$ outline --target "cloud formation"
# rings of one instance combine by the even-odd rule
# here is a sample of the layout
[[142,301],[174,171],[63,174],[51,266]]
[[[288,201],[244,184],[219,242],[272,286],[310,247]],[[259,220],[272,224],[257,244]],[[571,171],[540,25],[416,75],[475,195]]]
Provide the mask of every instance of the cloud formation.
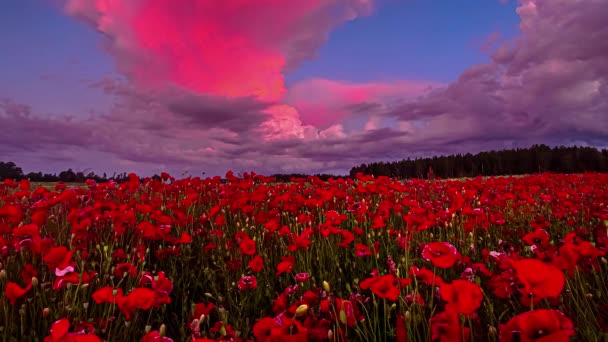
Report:
[[284,73],[295,69],[304,61],[314,58],[319,47],[325,43],[331,30],[342,23],[372,13],[372,0],[321,0],[299,1],[265,0],[252,2],[248,0],[216,1],[197,0],[177,2],[170,0],[138,0],[128,1],[106,0],[69,0],[66,5],[67,13],[82,19],[108,37],[107,50],[115,57],[118,69],[144,85],[170,83],[201,93],[232,97],[253,96],[263,101],[279,101],[285,93]]

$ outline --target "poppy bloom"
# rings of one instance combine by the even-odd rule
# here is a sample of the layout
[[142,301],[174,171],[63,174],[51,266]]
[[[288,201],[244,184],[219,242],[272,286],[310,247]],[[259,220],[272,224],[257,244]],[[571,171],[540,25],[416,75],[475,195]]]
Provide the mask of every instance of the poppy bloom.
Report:
[[[51,249],[43,258],[43,259],[51,269],[56,269],[60,272],[67,269],[71,268],[70,272],[74,270],[72,266],[76,265],[72,262],[72,258],[74,251],[70,250],[68,251],[65,246],[59,246]],[[58,274],[58,277],[65,274]]]
[[341,230],[339,234],[341,235],[342,239],[343,240],[339,243],[338,244],[339,247],[347,248],[351,242],[352,243],[354,240],[354,234],[351,232],[347,230]]
[[255,276],[245,276],[241,278],[240,278],[238,282],[238,288],[241,290],[245,290],[250,289],[255,290],[257,287],[257,280]]
[[93,334],[89,334],[69,333],[70,323],[68,319],[64,318],[52,324],[50,331],[50,335],[44,338],[44,342],[68,342],[72,341],[87,342],[99,342],[102,340]]
[[117,297],[117,301],[119,309],[123,312],[127,320],[130,320],[132,316],[136,309],[149,310],[154,305],[155,297],[155,292],[147,288],[137,288],[132,291],[126,296],[121,297]]
[[270,335],[273,328],[277,327],[277,322],[272,318],[268,317],[264,317],[256,322],[253,328],[253,334],[256,340],[263,342],[269,340]]
[[395,278],[389,274],[384,276],[368,278],[362,281],[359,285],[361,289],[365,290],[369,289],[377,295],[382,298],[387,299],[391,301],[396,301],[400,293],[400,289],[395,285]]
[[22,288],[17,284],[13,282],[9,282],[6,286],[5,293],[6,297],[13,306],[17,300],[25,295],[32,287],[31,281],[26,287],[27,288]]
[[546,249],[550,246],[550,237],[547,231],[543,229],[537,229],[533,232],[528,233],[521,239],[529,246],[536,246],[541,248]]
[[459,341],[470,341],[470,328],[461,326],[458,314],[453,311],[445,311],[433,316],[430,321],[431,325],[431,340],[434,341],[446,342]]
[[253,271],[257,273],[261,272],[263,268],[263,259],[260,255],[256,255],[248,264],[248,265],[252,270]]
[[35,269],[33,265],[29,263],[27,263],[21,273],[20,273],[23,280],[25,284],[27,284],[31,283],[33,277],[38,277],[39,274],[37,269]]
[[433,242],[426,244],[422,252],[422,257],[426,260],[432,262],[434,266],[441,268],[448,268],[452,267],[455,263],[457,259],[457,252],[456,248],[452,245],[446,242]]
[[562,271],[555,266],[548,264],[536,259],[523,259],[512,262],[512,264],[518,279],[522,286],[519,291],[522,293],[522,304],[527,305],[531,295],[535,303],[543,299],[557,296],[562,292],[565,282],[565,277]]
[[359,243],[358,242],[355,246],[356,251],[355,253],[357,257],[361,257],[370,256],[372,255],[371,251],[369,247],[363,244]]
[[422,269],[418,269],[416,266],[412,266],[408,272],[410,277],[414,277],[420,282],[424,283],[428,285],[441,286],[445,281],[439,276],[438,276],[432,271],[424,267]]
[[309,279],[310,275],[307,273],[299,273],[295,275],[295,280],[298,282],[305,282]]
[[256,245],[254,240],[247,236],[245,236],[241,241],[239,245],[240,248],[242,253],[246,255],[255,255],[256,253]]
[[99,289],[92,294],[92,297],[97,304],[106,303],[114,303],[117,297],[122,297],[123,293],[122,289],[116,289],[110,286],[106,286]]
[[441,298],[448,303],[446,306],[446,311],[453,311],[459,314],[471,315],[480,307],[483,296],[481,289],[477,284],[464,280],[455,280],[449,284],[443,284],[440,288]]
[[208,316],[215,307],[216,306],[212,303],[198,303],[194,305],[194,312],[192,316],[192,319],[200,319],[203,315]]
[[289,273],[292,271],[295,262],[295,258],[292,256],[281,257],[281,262],[277,265],[277,269],[276,276],[286,272]]
[[566,317],[563,313],[557,310],[539,309],[533,311],[527,312],[514,317],[505,324],[501,324],[499,328],[500,332],[500,342],[507,342],[517,340],[523,341],[562,342],[570,341],[570,336],[574,335],[574,327],[570,319]]

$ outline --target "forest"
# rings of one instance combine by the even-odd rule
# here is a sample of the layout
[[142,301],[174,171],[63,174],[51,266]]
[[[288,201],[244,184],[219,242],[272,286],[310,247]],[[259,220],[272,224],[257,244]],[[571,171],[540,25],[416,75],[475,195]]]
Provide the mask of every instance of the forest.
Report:
[[[544,145],[534,145],[528,148],[481,152],[477,154],[460,154],[427,158],[405,159],[393,162],[376,162],[357,166],[352,168],[349,175],[316,174],[312,175],[325,180],[334,177],[354,177],[358,173],[380,176],[386,176],[404,179],[411,178],[431,179],[436,178],[457,178],[483,176],[512,175],[518,175],[548,172],[561,173],[608,172],[608,149],[601,150],[591,147],[551,147]],[[23,169],[13,162],[0,162],[0,180],[7,179],[27,179],[34,182],[52,182],[81,183],[88,179],[92,179],[98,182],[113,180],[120,183],[128,180],[127,172],[113,173],[110,177],[105,173],[98,175],[93,172],[86,173],[69,169],[56,174],[37,172],[24,173]],[[306,174],[272,174],[276,181],[287,182],[295,178],[305,178],[311,175]],[[160,179],[159,175],[155,175],[150,178]]]

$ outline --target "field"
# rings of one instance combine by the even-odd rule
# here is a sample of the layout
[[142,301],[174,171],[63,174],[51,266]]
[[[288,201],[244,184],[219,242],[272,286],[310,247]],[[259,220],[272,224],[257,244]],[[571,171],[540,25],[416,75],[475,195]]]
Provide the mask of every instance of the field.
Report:
[[608,263],[605,257],[608,246],[608,174],[559,175],[555,174],[434,181],[413,180],[403,181],[359,175],[356,180],[332,179],[326,182],[313,177],[282,183],[252,173],[239,178],[228,172],[225,183],[218,178],[177,180],[163,173],[163,182],[131,176],[129,183],[88,183],[71,187],[8,181],[0,183],[0,332],[1,341],[425,341],[593,341],[608,340]]

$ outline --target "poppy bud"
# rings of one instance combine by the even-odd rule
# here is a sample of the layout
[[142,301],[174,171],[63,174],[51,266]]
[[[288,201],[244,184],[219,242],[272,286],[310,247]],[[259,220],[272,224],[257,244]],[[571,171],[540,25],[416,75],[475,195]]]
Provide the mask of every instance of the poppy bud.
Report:
[[490,337],[493,337],[497,335],[497,330],[494,326],[490,326],[489,328],[489,332],[488,333]]
[[341,323],[346,325],[347,323],[347,319],[346,312],[344,310],[340,310],[339,315],[339,319]]
[[47,308],[44,308],[42,314],[43,312],[43,317],[45,318],[49,316],[50,314],[50,310],[47,306]]
[[0,270],[0,280],[3,280],[7,278],[7,274],[5,270],[3,269],[4,270]]
[[322,286],[323,284],[323,288],[326,292],[330,292],[330,288],[331,290],[329,283],[327,281],[323,281]]
[[308,305],[304,304],[302,304],[296,309],[295,316],[298,317],[302,316],[306,314],[309,308]]
[[159,333],[161,337],[164,337],[166,333],[166,328],[165,324],[162,324],[159,329]]

